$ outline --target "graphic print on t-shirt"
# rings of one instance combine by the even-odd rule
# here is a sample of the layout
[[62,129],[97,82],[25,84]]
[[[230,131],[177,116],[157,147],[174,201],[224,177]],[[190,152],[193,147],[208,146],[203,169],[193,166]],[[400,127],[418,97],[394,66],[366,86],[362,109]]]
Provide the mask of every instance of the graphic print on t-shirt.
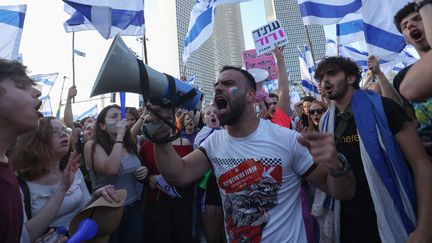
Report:
[[282,163],[280,159],[260,159],[256,160],[252,159],[245,160],[235,159],[222,159],[214,158],[214,163],[225,168],[225,171],[218,177],[218,184],[225,194],[224,204],[226,229],[230,242],[260,242],[263,230],[269,220],[268,215],[268,211],[278,204],[277,194],[282,182]]

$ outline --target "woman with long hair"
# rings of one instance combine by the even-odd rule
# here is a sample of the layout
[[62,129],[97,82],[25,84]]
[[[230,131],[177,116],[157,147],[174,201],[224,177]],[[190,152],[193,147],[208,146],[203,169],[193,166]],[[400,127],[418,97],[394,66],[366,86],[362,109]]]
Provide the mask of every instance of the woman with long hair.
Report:
[[104,187],[97,191],[91,196],[85,184],[83,176],[79,168],[79,156],[72,150],[71,135],[72,130],[66,127],[62,121],[53,117],[45,117],[40,119],[38,126],[36,129],[18,137],[11,159],[13,167],[19,176],[23,181],[27,190],[23,190],[24,198],[24,203],[28,220],[25,224],[25,228],[30,238],[30,242],[34,242],[38,238],[48,231],[50,227],[64,226],[68,227],[71,221],[77,213],[92,201],[102,195],[109,201],[118,201],[118,198],[111,185]]
[[93,190],[97,189],[108,184],[112,184],[118,189],[127,189],[127,196],[124,205],[124,210],[122,219],[115,233],[111,235],[110,242],[142,242],[142,218],[139,200],[140,198],[140,192],[137,188],[136,181],[143,181],[147,176],[147,168],[143,166],[137,156],[137,146],[132,138],[125,119],[121,120],[121,113],[119,105],[111,105],[106,107],[101,111],[96,120],[93,139],[86,143],[85,148],[85,161],[91,177]]
[[191,143],[189,144],[194,144],[194,141],[197,134],[196,124],[194,118],[190,113],[191,112],[183,112],[179,118],[179,123],[181,130],[181,137],[184,138],[189,139],[187,140]]
[[326,103],[319,101],[312,101],[309,109],[308,118],[308,126],[306,130],[309,131],[318,131],[319,125],[320,120],[322,116],[328,108],[328,106]]

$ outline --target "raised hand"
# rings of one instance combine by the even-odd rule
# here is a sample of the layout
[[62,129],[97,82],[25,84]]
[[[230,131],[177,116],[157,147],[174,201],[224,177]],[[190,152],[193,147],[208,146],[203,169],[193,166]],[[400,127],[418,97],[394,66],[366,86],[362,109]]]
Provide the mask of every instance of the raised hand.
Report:
[[377,74],[381,71],[380,68],[379,59],[376,57],[372,55],[368,57],[367,65],[369,70],[371,70],[373,74]]
[[283,49],[284,51],[285,46],[282,46],[280,47],[276,45],[274,51],[273,49],[273,53],[277,61],[282,60],[284,60]]
[[76,86],[71,86],[69,89],[67,99],[70,100],[76,96],[77,94],[77,90]]
[[172,116],[170,109],[160,107],[160,106],[148,104],[150,111],[145,117],[144,120],[145,126],[147,130],[150,134],[152,136],[159,139],[164,138],[170,135],[172,129],[157,117],[157,116],[153,114],[156,113],[161,116],[169,122],[172,123],[174,118]]
[[328,172],[332,174],[336,173],[342,169],[341,163],[338,161],[336,146],[334,140],[333,135],[328,133],[310,132],[302,132],[301,136],[298,137],[298,142],[303,145],[307,147],[315,162],[324,167]]
[[64,173],[63,178],[61,184],[67,191],[73,182],[75,175],[76,172],[79,168],[80,162],[79,164],[80,158],[80,154],[79,156],[76,152],[72,152],[70,155],[66,168],[64,169]]
[[123,141],[124,136],[127,129],[128,124],[126,120],[124,119],[123,119],[116,123],[116,129],[117,133],[116,137],[116,141]]

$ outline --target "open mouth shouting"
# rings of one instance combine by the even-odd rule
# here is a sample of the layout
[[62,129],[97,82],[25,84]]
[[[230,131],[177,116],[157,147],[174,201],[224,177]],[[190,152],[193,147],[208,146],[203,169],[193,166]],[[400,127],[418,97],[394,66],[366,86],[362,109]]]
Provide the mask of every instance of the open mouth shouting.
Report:
[[331,94],[331,93],[333,90],[333,85],[329,84],[330,83],[325,83],[324,86],[324,90],[327,94]]
[[43,114],[38,110],[40,109],[42,105],[42,101],[41,100],[35,108],[35,112],[36,111],[38,117],[43,117]]
[[214,97],[214,101],[218,111],[218,116],[223,115],[227,113],[228,103],[228,102],[227,98],[223,95],[217,95]]
[[414,29],[410,31],[409,34],[411,38],[412,38],[414,42],[419,42],[423,40],[423,33],[421,32],[417,29]]

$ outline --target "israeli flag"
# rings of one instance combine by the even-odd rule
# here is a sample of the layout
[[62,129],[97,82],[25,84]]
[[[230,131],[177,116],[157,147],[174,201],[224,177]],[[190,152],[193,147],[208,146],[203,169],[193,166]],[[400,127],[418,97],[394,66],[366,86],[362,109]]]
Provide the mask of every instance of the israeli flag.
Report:
[[[357,65],[361,67],[363,71],[368,71],[367,65],[367,61],[369,56],[368,52],[352,46],[346,45],[339,45],[339,55],[341,56],[348,57],[358,64]],[[417,59],[413,56],[405,49],[402,52],[397,54],[394,58],[389,60],[380,58],[379,61],[381,70],[385,73],[393,70],[396,65],[403,62],[409,65],[417,61]],[[328,39],[326,46],[326,56],[337,56],[337,45],[335,41]]]
[[301,80],[301,84],[304,91],[310,95],[319,95],[318,88],[316,82],[314,82],[314,78],[313,78],[311,73],[308,68],[306,60],[302,52],[298,46],[299,61],[300,67]]
[[326,25],[340,23],[337,31],[341,39],[341,43],[349,43],[349,41],[361,39],[362,34],[367,46],[368,53],[384,59],[393,59],[397,54],[403,50],[405,46],[405,42],[402,36],[398,31],[393,22],[393,17],[395,13],[410,1],[406,0],[380,1],[352,0],[298,0],[303,20],[305,24],[315,24]]
[[292,91],[290,97],[290,104],[291,112],[294,111],[294,104],[295,104],[301,101],[300,95],[299,94],[297,90],[298,89],[292,89]]
[[51,86],[53,86],[58,76],[58,73],[53,73],[49,74],[41,74],[30,76],[30,78],[34,80],[36,83],[40,83],[44,85]]
[[80,120],[86,117],[96,117],[98,114],[98,109],[96,104],[94,105],[90,108],[81,114],[77,116],[74,120]]
[[92,0],[63,0],[65,3],[64,10],[71,15],[71,18],[64,23],[65,32],[73,32],[87,30],[92,30],[96,29],[105,39],[113,38],[116,34],[128,36],[143,36],[145,32],[144,23],[144,0],[100,0],[96,1]]
[[42,105],[40,109],[40,111],[43,115],[44,116],[53,116],[51,101],[49,95],[42,97],[39,99],[42,101]]
[[26,10],[26,5],[17,5],[13,6],[0,6],[0,31],[1,35],[0,42],[0,58],[8,59],[13,60],[17,60],[19,56],[19,52],[20,42],[22,34],[25,16]]
[[338,38],[340,44],[346,44],[361,41],[365,41],[365,37],[363,29],[363,23],[362,14],[360,13],[354,13],[346,15],[342,20],[340,20],[336,25],[336,35]]
[[229,4],[243,2],[249,0],[196,0],[195,4],[191,12],[188,30],[185,40],[183,53],[182,57],[183,63],[186,63],[192,52],[198,49],[212,34],[213,28],[215,9],[216,6],[224,4]]
[[336,24],[347,15],[353,13],[361,13],[362,5],[362,0],[297,0],[299,5],[300,11],[304,24],[307,25],[315,24],[324,25]]

